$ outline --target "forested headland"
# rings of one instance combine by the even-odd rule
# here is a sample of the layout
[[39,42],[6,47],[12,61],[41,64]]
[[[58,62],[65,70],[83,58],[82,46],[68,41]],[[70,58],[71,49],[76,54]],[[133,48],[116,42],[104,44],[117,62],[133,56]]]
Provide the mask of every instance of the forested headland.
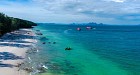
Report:
[[10,17],[2,13],[0,13],[0,35],[2,35],[8,32],[9,32],[22,28],[32,28],[32,26],[36,26],[37,24],[33,22],[21,19],[12,17]]

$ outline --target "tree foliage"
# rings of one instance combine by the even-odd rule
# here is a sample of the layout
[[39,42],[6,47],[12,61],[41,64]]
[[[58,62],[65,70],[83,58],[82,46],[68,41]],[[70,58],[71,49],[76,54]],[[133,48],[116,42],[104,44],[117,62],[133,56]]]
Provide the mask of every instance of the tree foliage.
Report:
[[32,26],[36,26],[37,24],[30,21],[25,20],[17,18],[10,17],[2,13],[0,13],[0,35],[4,35],[2,34],[15,30],[22,28],[32,28]]

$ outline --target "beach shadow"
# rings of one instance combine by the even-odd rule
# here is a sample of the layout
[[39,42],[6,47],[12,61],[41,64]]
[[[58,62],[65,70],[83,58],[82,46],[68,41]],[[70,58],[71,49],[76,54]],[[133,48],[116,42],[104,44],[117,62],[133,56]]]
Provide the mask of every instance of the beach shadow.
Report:
[[[21,43],[32,43],[32,42],[19,40],[16,40],[12,42]],[[10,41],[10,40],[9,39],[9,41]]]
[[0,37],[0,39],[8,40],[12,40],[25,39],[32,39],[34,36],[30,34],[27,34],[31,32],[30,31],[22,30],[18,30],[17,32],[13,32],[5,34],[4,36]]
[[11,64],[6,64],[0,63],[0,67],[10,67],[11,68],[15,66]]
[[[32,45],[25,45],[25,43],[31,43],[33,42],[25,41],[23,40],[26,39],[32,39],[35,37],[33,36],[29,34],[28,35],[29,31],[28,32],[23,30],[18,30],[18,31],[11,33],[13,32],[9,33],[8,33],[4,35],[1,37],[0,38],[0,46],[6,46],[17,47],[22,48],[26,47],[30,47]],[[16,55],[10,52],[0,52],[0,60],[12,60],[25,59],[23,57],[19,56]],[[9,68],[15,67],[15,65],[3,63],[4,62],[0,61],[0,67],[11,67]]]
[[[25,41],[23,40],[26,39],[32,39],[35,37],[32,35],[27,34],[27,31],[21,30],[20,29],[19,33],[8,33],[1,37],[0,38],[0,46],[7,46],[18,47],[22,48],[26,47],[30,47],[30,45],[25,45],[25,43],[31,43],[33,42]],[[23,43],[24,43],[24,44],[23,45]]]
[[8,52],[0,52],[0,60],[13,60],[24,59],[20,56],[16,56],[15,54]]
[[0,38],[0,39],[9,40],[13,40],[26,39],[31,39],[35,36],[29,35],[17,34],[7,34],[7,35]]
[[[22,48],[26,47],[30,47],[30,45],[19,44],[15,44],[14,42],[14,44],[6,43],[0,43],[0,46],[7,46],[18,47]],[[16,41],[16,43],[17,43],[17,42]]]

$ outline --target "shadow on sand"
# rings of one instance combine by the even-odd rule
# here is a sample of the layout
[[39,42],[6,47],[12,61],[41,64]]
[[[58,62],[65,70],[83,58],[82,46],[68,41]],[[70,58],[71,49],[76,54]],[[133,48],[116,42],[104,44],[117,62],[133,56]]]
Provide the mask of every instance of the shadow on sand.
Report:
[[10,67],[11,68],[15,66],[11,64],[4,64],[0,62],[0,67]]
[[[26,45],[25,43],[30,43],[32,42],[24,41],[24,39],[32,39],[35,37],[31,35],[30,32],[30,31],[19,30],[17,31],[16,31],[9,33],[6,34],[1,37],[0,38],[0,46],[4,46],[17,47],[22,48],[26,47],[30,47],[30,45]],[[3,60],[13,60],[24,59],[20,56],[18,56],[10,52],[0,52],[0,68],[3,67],[11,67],[9,68],[15,67],[15,65],[4,63]]]
[[33,42],[24,41],[24,39],[32,39],[35,37],[33,35],[27,34],[31,31],[20,30],[18,31],[17,31],[5,34],[4,36],[0,37],[0,46],[7,46],[18,47],[22,48],[26,47],[30,47],[30,45],[26,45],[22,43],[31,43]]
[[[24,59],[22,57],[14,55],[13,53],[7,52],[0,52],[0,60],[13,60]],[[11,68],[15,66],[11,64],[5,64],[0,61],[0,67],[10,67]]]
[[11,60],[24,59],[22,57],[14,55],[13,53],[5,52],[0,52],[0,60]]
[[[14,42],[14,44],[4,43],[0,43],[0,46],[7,46],[18,47],[22,48],[26,47],[30,47],[30,45],[19,44],[15,44]],[[17,43],[17,42],[16,41],[16,43]]]

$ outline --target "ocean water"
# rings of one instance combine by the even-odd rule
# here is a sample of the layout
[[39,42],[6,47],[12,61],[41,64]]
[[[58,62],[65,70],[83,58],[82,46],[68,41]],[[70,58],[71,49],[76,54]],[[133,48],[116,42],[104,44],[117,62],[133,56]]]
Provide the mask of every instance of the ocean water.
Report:
[[[41,63],[48,67],[48,70],[45,72],[39,73],[39,75],[140,75],[140,26],[90,26],[95,28],[91,29],[86,29],[86,26],[80,25],[56,25],[46,24],[48,25],[43,24],[39,24],[38,26],[34,28],[35,33],[37,31],[42,33],[44,35],[38,35],[37,37],[38,41],[37,45],[36,45],[39,51],[35,54],[31,55],[30,57],[33,61],[37,63]],[[64,49],[68,47],[72,48],[72,50],[66,50]],[[81,31],[77,31],[76,28],[79,28],[77,27],[81,28]],[[45,44],[42,43],[45,42]]]

